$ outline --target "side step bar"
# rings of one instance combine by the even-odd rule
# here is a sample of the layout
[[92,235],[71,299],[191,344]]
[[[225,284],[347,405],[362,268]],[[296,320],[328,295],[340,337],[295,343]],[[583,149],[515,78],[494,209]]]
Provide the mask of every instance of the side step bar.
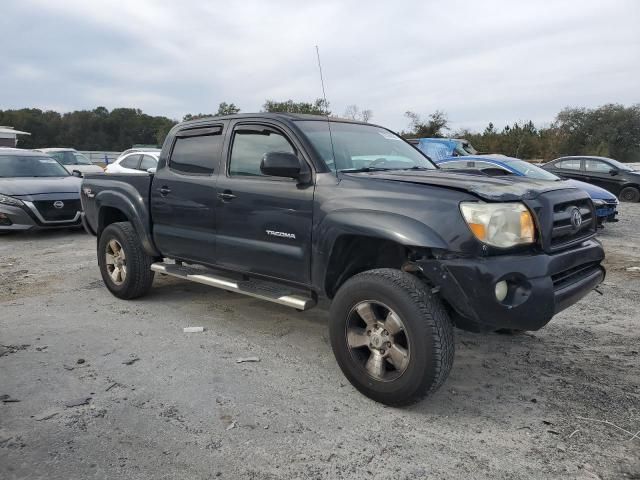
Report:
[[151,264],[152,271],[199,283],[250,296],[301,310],[311,309],[316,303],[315,299],[305,292],[292,290],[289,287],[258,280],[235,280],[207,269],[160,262]]

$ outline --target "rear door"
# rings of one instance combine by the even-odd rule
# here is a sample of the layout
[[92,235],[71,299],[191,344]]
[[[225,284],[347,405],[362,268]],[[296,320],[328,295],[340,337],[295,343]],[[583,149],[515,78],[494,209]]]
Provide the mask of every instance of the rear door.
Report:
[[558,161],[553,164],[552,171],[563,178],[570,178],[578,180],[586,181],[585,176],[582,165],[582,159],[578,158],[571,158]]
[[152,184],[151,195],[151,206],[154,240],[160,251],[167,257],[208,264],[215,263],[215,240],[216,226],[215,222],[216,186],[223,140],[224,125],[222,123],[205,127],[179,131],[173,141],[167,164],[157,170]]
[[218,197],[216,207],[217,239],[217,262],[225,268],[258,274],[306,285],[310,283],[310,259],[313,195],[314,191],[313,182],[308,185],[299,185],[295,179],[264,176],[259,169],[263,155],[268,152],[292,152],[311,169],[311,164],[300,144],[291,132],[274,123],[265,122],[253,123],[237,121],[229,127],[225,149],[226,167],[220,174],[218,182]]

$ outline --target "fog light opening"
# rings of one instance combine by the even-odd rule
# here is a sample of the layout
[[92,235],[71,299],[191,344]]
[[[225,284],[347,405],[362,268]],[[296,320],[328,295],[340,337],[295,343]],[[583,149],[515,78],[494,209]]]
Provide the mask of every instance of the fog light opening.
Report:
[[508,285],[507,281],[503,280],[498,282],[497,282],[495,286],[495,295],[498,302],[503,302],[507,296],[509,288]]
[[0,225],[10,226],[12,223],[11,219],[5,214],[4,213],[0,213]]

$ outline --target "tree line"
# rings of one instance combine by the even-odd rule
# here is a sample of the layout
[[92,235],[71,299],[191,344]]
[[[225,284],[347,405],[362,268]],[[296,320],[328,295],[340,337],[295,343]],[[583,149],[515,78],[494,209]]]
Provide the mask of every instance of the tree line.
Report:
[[[559,112],[549,125],[538,127],[531,121],[516,122],[499,130],[491,121],[482,132],[466,130],[451,130],[447,113],[438,110],[424,117],[412,111],[405,112],[409,127],[400,134],[407,138],[426,137],[443,137],[466,138],[482,153],[499,153],[525,159],[549,159],[564,155],[602,155],[625,161],[640,162],[640,103],[628,107],[618,104],[609,104],[594,108],[566,108]],[[29,132],[31,136],[19,136],[20,148],[38,148],[56,146],[67,146],[82,150],[121,151],[135,144],[161,145],[167,133],[179,121],[162,116],[150,116],[135,108],[117,108],[110,111],[103,106],[92,110],[82,110],[65,113],[29,108],[14,110],[0,110],[0,124]],[[267,99],[262,107],[262,112],[308,113],[370,122],[374,112],[350,104],[341,115],[333,113],[324,98],[310,101],[277,100]],[[222,102],[214,113],[186,114],[182,120],[192,120],[205,117],[233,114],[242,111],[233,103]]]
[[438,110],[424,118],[413,112],[406,112],[406,116],[409,121],[409,129],[401,134],[407,138],[426,137],[441,137],[466,138],[480,153],[499,153],[517,158],[530,159],[550,159],[566,155],[593,155],[609,157],[626,162],[640,162],[640,104],[627,107],[617,104],[609,104],[594,108],[566,108],[560,111],[550,125],[538,128],[532,121],[515,122],[498,130],[491,121],[482,132],[475,132],[465,129],[454,131],[450,128],[446,113]]

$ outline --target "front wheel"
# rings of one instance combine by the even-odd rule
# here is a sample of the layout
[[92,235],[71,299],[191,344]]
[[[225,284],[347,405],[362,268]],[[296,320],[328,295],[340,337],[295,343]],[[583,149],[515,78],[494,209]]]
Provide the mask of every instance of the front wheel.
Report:
[[393,406],[409,405],[436,391],[445,381],[453,364],[454,350],[454,340],[452,324],[443,305],[419,279],[411,274],[392,269],[378,269],[359,274],[349,279],[338,291],[331,305],[329,330],[332,347],[338,363],[346,377],[360,392],[376,401]]
[[621,190],[619,196],[620,200],[624,202],[630,202],[635,203],[640,201],[640,189],[633,187],[626,187]]
[[106,227],[100,236],[98,243],[98,261],[103,281],[112,294],[121,299],[132,299],[142,296],[150,289],[155,274],[150,268],[154,258],[145,253],[133,227],[130,222],[117,222]]

